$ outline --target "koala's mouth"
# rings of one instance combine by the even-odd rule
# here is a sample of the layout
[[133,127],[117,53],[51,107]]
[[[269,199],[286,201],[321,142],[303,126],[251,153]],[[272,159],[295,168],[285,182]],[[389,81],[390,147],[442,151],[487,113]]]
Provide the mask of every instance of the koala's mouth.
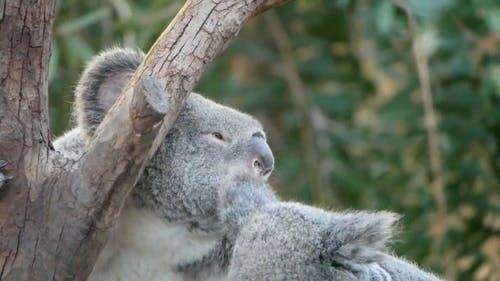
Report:
[[261,175],[261,176],[264,180],[265,181],[267,182],[269,178],[271,175],[273,169],[269,169],[267,170],[262,172]]
[[245,179],[245,182],[249,180],[258,183],[266,183],[271,175],[274,169],[273,165],[264,165],[259,161],[256,158],[251,161],[235,161],[230,164],[226,171],[226,179],[239,179]]
[[273,166],[267,167],[266,166],[262,164],[262,162],[258,160],[254,160],[253,164],[253,168],[257,171],[258,176],[262,177],[266,182],[272,172],[274,167]]

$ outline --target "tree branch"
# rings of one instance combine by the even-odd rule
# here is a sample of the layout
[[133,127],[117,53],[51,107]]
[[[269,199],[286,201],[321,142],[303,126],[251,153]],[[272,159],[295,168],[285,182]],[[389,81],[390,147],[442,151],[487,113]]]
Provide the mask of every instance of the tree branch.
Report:
[[444,184],[441,167],[441,154],[439,145],[437,123],[437,119],[433,104],[431,89],[428,61],[427,56],[419,46],[417,38],[418,30],[418,25],[413,14],[405,4],[400,0],[394,0],[394,3],[402,9],[407,16],[409,26],[412,39],[412,48],[417,69],[418,77],[420,84],[420,88],[423,104],[425,120],[424,123],[428,137],[428,145],[431,169],[433,181],[432,182],[432,192],[438,207],[438,213],[442,214],[446,212],[446,199],[444,189]]
[[430,164],[430,168],[432,175],[431,192],[437,205],[437,211],[432,220],[431,232],[435,235],[432,245],[431,254],[428,260],[435,261],[452,258],[449,254],[443,257],[438,254],[449,221],[446,216],[447,210],[446,202],[445,185],[442,173],[441,160],[441,152],[439,144],[437,119],[433,103],[428,61],[428,55],[419,44],[418,37],[418,24],[414,15],[405,3],[401,0],[393,0],[395,4],[403,10],[406,14],[412,42],[412,48],[414,59],[416,64],[424,112],[424,125],[427,132],[428,149]]
[[293,55],[290,41],[285,29],[274,12],[266,13],[266,19],[270,28],[270,32],[277,47],[283,64],[283,75],[289,84],[292,104],[295,112],[298,116],[300,137],[302,153],[306,163],[306,169],[315,202],[331,204],[335,197],[332,191],[326,188],[321,171],[319,158],[316,147],[316,139],[313,119],[311,115],[312,107],[308,98],[306,88],[300,76],[298,68]]
[[[171,23],[158,39],[146,56],[145,60],[136,72],[131,81],[97,130],[95,139],[79,163],[80,179],[87,185],[78,189],[86,191],[77,196],[77,201],[86,205],[92,202],[92,207],[81,221],[91,220],[93,226],[86,235],[87,240],[82,238],[80,248],[101,249],[108,232],[117,217],[127,195],[137,180],[146,162],[156,150],[175,120],[188,94],[192,91],[211,61],[226,48],[239,31],[246,20],[270,7],[286,2],[285,0],[244,2],[239,0],[225,1],[188,1]],[[168,110],[162,124],[147,134],[137,134],[127,114],[132,94],[131,88],[147,76],[154,77],[158,87],[168,94]],[[78,255],[72,263],[74,266],[91,264],[95,261],[97,252],[93,251],[85,255]],[[83,278],[91,272],[89,266],[77,269],[77,276]]]

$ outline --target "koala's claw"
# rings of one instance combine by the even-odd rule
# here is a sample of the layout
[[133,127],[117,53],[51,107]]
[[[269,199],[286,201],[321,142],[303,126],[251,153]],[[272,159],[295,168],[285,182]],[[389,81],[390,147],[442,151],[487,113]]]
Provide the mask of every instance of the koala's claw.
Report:
[[[0,191],[4,185],[5,184],[14,177],[10,176],[7,176],[0,172]],[[8,163],[6,161],[2,160],[0,160],[0,169],[4,168]]]

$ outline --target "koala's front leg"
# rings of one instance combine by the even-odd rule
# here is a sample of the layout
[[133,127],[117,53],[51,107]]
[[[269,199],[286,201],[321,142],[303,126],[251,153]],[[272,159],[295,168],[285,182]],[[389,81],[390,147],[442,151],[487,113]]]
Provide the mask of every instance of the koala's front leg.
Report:
[[[0,172],[0,191],[1,191],[3,187],[7,182],[13,178],[12,176],[7,176]],[[2,160],[0,160],[0,170],[4,168],[8,163],[6,161]]]

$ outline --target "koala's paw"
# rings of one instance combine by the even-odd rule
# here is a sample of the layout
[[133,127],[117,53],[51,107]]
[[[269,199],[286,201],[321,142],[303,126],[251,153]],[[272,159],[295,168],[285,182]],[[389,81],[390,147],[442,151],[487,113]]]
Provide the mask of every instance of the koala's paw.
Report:
[[[2,190],[3,186],[10,180],[13,178],[10,176],[4,175],[4,174],[0,172],[0,190]],[[6,161],[2,160],[0,160],[0,170],[4,168],[8,163]]]

